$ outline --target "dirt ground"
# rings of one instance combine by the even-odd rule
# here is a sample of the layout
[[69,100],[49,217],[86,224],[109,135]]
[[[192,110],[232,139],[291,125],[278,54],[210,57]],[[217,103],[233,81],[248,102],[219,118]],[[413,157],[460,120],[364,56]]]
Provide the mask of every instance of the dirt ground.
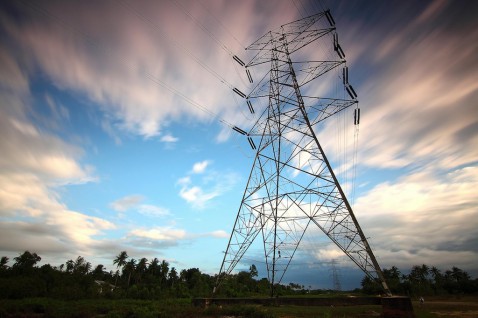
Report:
[[413,303],[415,313],[417,317],[424,316],[428,313],[432,314],[436,317],[443,318],[478,318],[478,296],[475,298],[469,298],[464,301],[446,300],[435,300],[427,301],[421,306],[418,301]]

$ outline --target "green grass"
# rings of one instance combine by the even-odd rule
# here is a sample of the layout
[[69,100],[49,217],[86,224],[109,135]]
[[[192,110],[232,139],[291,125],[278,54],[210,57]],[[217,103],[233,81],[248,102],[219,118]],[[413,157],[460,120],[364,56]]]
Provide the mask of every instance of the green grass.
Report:
[[0,317],[20,316],[27,317],[39,316],[55,318],[69,317],[74,318],[105,317],[109,318],[118,317],[143,318],[156,317],[196,317],[198,313],[198,309],[193,307],[189,299],[181,299],[158,301],[126,300],[85,300],[71,301],[57,300],[42,298],[33,298],[35,299],[11,300],[0,300]]
[[[317,306],[261,306],[251,305],[211,306],[205,309],[192,306],[190,299],[169,299],[153,301],[139,300],[111,300],[105,299],[72,301],[41,298],[33,298],[20,300],[0,300],[0,318],[26,317],[45,318],[121,318],[126,317],[130,318],[201,317],[207,318],[224,317],[278,318],[352,318],[379,317],[382,311],[381,305],[323,307]],[[427,299],[422,307],[417,301],[412,301],[416,318],[430,318],[434,317],[447,318],[467,318],[478,317],[478,307],[477,296],[458,299],[453,298],[433,299]]]
[[274,307],[270,310],[274,317],[281,318],[289,317],[308,318],[333,318],[337,317],[344,318],[367,317],[379,317],[381,312],[381,306],[368,305],[366,306],[346,306],[336,307],[314,306],[288,306]]

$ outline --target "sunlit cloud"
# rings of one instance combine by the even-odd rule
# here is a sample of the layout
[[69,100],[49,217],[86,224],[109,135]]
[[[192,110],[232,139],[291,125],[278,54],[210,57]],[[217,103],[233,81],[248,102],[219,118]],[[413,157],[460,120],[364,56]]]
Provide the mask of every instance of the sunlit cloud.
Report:
[[[102,218],[87,215],[70,209],[62,202],[60,187],[69,184],[82,184],[97,180],[93,173],[94,169],[80,162],[84,151],[79,147],[69,143],[49,132],[41,129],[32,121],[36,114],[28,103],[31,97],[28,87],[28,78],[17,62],[11,59],[3,49],[0,49],[0,61],[2,70],[6,70],[8,77],[0,77],[0,134],[7,138],[0,138],[0,148],[2,152],[0,159],[0,214],[2,218],[1,244],[0,249],[15,252],[26,249],[34,249],[39,252],[56,253],[64,253],[69,250],[74,249],[80,252],[88,252],[93,246],[96,238],[102,236],[107,231],[115,228],[114,224]],[[65,120],[70,116],[65,107],[56,103],[48,94],[45,98],[51,114],[51,122]],[[60,127],[54,123],[54,127]]]
[[215,238],[225,238],[229,237],[229,234],[222,230],[218,230],[210,232],[200,233],[189,233],[182,229],[175,228],[171,227],[154,227],[148,229],[144,228],[130,231],[128,235],[143,238],[154,240],[163,241],[174,241],[177,243],[182,240],[188,240],[204,238],[210,237]]
[[186,231],[181,229],[177,229],[165,227],[158,227],[150,229],[143,229],[131,230],[130,235],[156,240],[175,240],[184,239],[186,236]]
[[137,195],[132,195],[126,196],[115,201],[110,204],[111,208],[117,211],[122,212],[126,211],[140,204],[145,199],[144,196],[135,194]]
[[[20,246],[24,246],[19,250],[36,248],[37,252],[54,252],[58,253],[73,249],[83,253],[90,253],[95,243],[95,238],[104,235],[107,230],[115,229],[115,225],[108,221],[100,218],[86,215],[69,209],[59,201],[59,195],[45,184],[42,180],[32,175],[2,175],[0,177],[1,192],[0,190],[0,213],[4,218],[3,225],[8,226],[2,231],[1,250],[18,251]],[[11,239],[16,236],[35,238],[30,240]],[[29,234],[25,236],[20,233],[29,228]],[[18,221],[20,219],[29,221]]]

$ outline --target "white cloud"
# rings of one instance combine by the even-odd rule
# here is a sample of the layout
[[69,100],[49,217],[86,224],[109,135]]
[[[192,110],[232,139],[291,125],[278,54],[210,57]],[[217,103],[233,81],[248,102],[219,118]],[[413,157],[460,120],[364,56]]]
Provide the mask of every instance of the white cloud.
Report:
[[228,238],[230,236],[229,233],[228,233],[223,230],[216,230],[218,231],[214,231],[208,234],[210,235],[210,236],[218,238]]
[[222,230],[215,231],[203,233],[189,233],[185,230],[171,227],[165,227],[157,226],[159,227],[137,229],[129,232],[128,236],[161,241],[168,241],[177,243],[182,240],[190,240],[194,239],[210,237],[217,238],[228,238],[229,234]]
[[[478,224],[478,201],[475,190],[478,186],[478,167],[473,166],[455,170],[440,178],[428,171],[416,172],[401,178],[395,182],[388,182],[377,185],[368,193],[357,200],[356,207],[356,214],[367,236],[372,236],[372,244],[377,250],[376,252],[386,264],[406,264],[411,261],[415,263],[429,263],[432,259],[435,265],[458,266],[471,267],[473,258],[478,257],[478,251],[476,247],[476,239]],[[453,253],[457,253],[455,257],[450,257]]]
[[178,185],[181,185],[185,186],[191,183],[191,178],[188,176],[180,178],[177,182]]
[[69,120],[70,118],[70,114],[68,110],[65,106],[56,103],[51,95],[47,94],[45,96],[45,100],[47,104],[49,107],[51,115],[56,119],[65,120]]
[[198,181],[193,181],[192,176],[187,176],[179,179],[176,184],[181,186],[179,193],[180,197],[182,198],[194,208],[199,209],[204,209],[210,201],[230,190],[230,188],[238,181],[238,176],[234,173],[219,173],[213,170],[205,170],[212,163],[207,160],[194,164],[190,173],[194,175],[201,175],[201,179],[198,186]]
[[340,259],[344,258],[345,253],[336,246],[336,245],[332,244],[328,244],[328,245],[313,252],[314,257],[320,262],[336,260],[336,259]]
[[211,162],[208,160],[203,160],[205,161],[195,163],[193,166],[192,171],[192,173],[199,174],[204,173],[206,169],[209,165]]
[[[243,117],[234,105],[229,85],[243,87],[249,85],[244,73],[224,48],[225,43],[235,54],[244,55],[244,44],[250,43],[273,27],[277,27],[285,21],[294,19],[296,13],[288,2],[261,4],[263,10],[258,10],[254,2],[210,6],[207,10],[204,5],[193,1],[186,4],[187,10],[201,22],[215,25],[207,32],[202,32],[195,22],[185,16],[180,7],[166,2],[121,5],[98,4],[93,12],[81,3],[42,3],[41,8],[49,13],[47,20],[42,16],[31,16],[20,25],[6,16],[3,22],[8,33],[28,54],[24,56],[30,64],[35,64],[58,87],[83,94],[99,106],[116,123],[115,127],[149,138],[160,135],[165,123],[186,118],[203,121],[220,120],[214,114],[236,122],[238,117]],[[218,22],[210,18],[211,14],[216,14],[234,28],[234,38]],[[242,23],[247,16],[248,24]],[[217,39],[225,42],[217,44]],[[59,23],[60,19],[68,23]],[[266,9],[273,6],[275,10]]]
[[166,208],[154,205],[148,204],[144,204],[145,198],[144,196],[137,194],[129,195],[119,199],[111,203],[110,202],[110,207],[114,210],[119,212],[134,211],[147,216],[151,216],[155,217],[164,216],[170,215],[170,211]]
[[106,119],[103,119],[101,122],[101,127],[114,141],[116,145],[121,145],[122,143],[122,141],[117,130],[115,129],[110,121]]
[[143,204],[138,207],[138,212],[144,215],[151,216],[166,216],[171,214],[169,210],[165,208],[153,205],[145,204]]
[[186,236],[186,231],[181,229],[177,229],[166,227],[157,227],[150,229],[142,229],[132,230],[129,235],[150,239],[155,240],[161,240],[172,241],[184,239]]
[[201,188],[197,186],[193,186],[191,187],[182,187],[180,191],[180,196],[195,208],[203,209],[208,201],[212,200],[220,194],[218,190],[213,190],[209,192],[206,192]]
[[[0,213],[4,218],[4,225],[9,227],[1,231],[3,237],[0,241],[0,250],[15,251],[38,247],[37,252],[62,252],[74,250],[83,253],[89,253],[95,244],[95,238],[103,234],[105,230],[114,229],[115,225],[108,221],[100,218],[91,216],[71,210],[61,202],[59,194],[46,185],[44,181],[36,176],[23,174],[0,174]],[[29,237],[32,240],[16,239],[20,237]],[[25,236],[23,232],[29,228],[29,234]],[[19,217],[29,221],[18,221]]]
[[[361,101],[364,106],[360,133],[361,143],[361,162],[370,166],[388,168],[399,168],[407,165],[416,166],[424,165],[433,166],[439,169],[448,169],[474,162],[478,156],[478,110],[475,106],[474,97],[478,91],[478,84],[476,80],[476,53],[467,44],[478,42],[478,31],[474,30],[465,34],[445,32],[445,26],[437,26],[431,33],[411,35],[417,32],[415,28],[407,28],[384,39],[380,38],[381,43],[393,42],[395,47],[392,53],[387,53],[386,58],[393,58],[393,62],[383,66],[381,72],[363,86]],[[380,57],[373,59],[373,54],[371,63],[378,65],[384,64]],[[463,47],[458,53],[455,47]]]
[[[36,124],[33,119],[41,120],[41,116],[30,106],[31,96],[28,87],[28,78],[15,60],[1,46],[0,51],[0,68],[7,71],[8,77],[0,76],[0,147],[2,155],[0,157],[0,215],[2,219],[0,239],[0,251],[15,251],[33,249],[38,253],[47,252],[53,254],[66,253],[73,250],[79,253],[89,253],[94,247],[96,238],[105,234],[105,231],[115,228],[114,224],[106,220],[72,210],[61,201],[62,186],[66,184],[79,184],[91,181],[96,179],[92,173],[93,168],[80,163],[80,159],[83,154],[82,149],[65,141],[58,136],[41,129]],[[68,119],[70,113],[47,97],[46,102],[50,109],[52,126],[59,126],[52,122]]]
[[168,143],[174,143],[178,141],[180,139],[176,137],[174,137],[174,136],[170,134],[165,134],[167,135],[162,136],[160,140],[163,142]]
[[17,118],[8,115],[7,111],[8,105],[2,103],[0,123],[0,134],[9,137],[0,139],[0,148],[3,154],[0,158],[0,169],[7,171],[20,171],[29,172],[41,176],[51,183],[82,183],[92,181],[97,179],[92,175],[91,167],[82,167],[77,161],[83,151],[79,148],[65,142],[56,136],[40,131],[31,123],[24,118]]
[[139,195],[135,194],[137,195],[132,195],[126,196],[115,201],[110,204],[110,207],[115,210],[120,212],[124,212],[138,205],[145,199],[142,195]]

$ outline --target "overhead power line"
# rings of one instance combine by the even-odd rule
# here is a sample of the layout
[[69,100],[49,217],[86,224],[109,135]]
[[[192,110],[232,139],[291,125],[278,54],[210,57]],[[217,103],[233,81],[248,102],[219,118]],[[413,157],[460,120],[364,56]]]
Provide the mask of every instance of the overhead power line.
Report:
[[[147,23],[147,25],[151,27],[156,31],[157,31],[162,38],[171,43],[187,54],[191,58],[199,65],[204,69],[215,77],[222,83],[232,90],[235,87],[231,84],[223,77],[211,68],[197,57],[189,50],[171,37],[164,33],[158,25],[149,17],[145,14],[141,12],[136,8],[132,6],[129,2],[125,0],[118,1],[126,8],[130,10],[139,18],[143,21]],[[221,46],[229,55],[234,55],[225,46]],[[220,42],[209,32],[216,41],[220,44]],[[192,17],[189,13],[188,16]],[[181,8],[183,7],[178,4]]]
[[[112,55],[112,50],[106,46],[102,46],[99,42],[94,40],[93,38],[83,31],[73,26],[62,18],[55,15],[45,8],[41,6],[38,2],[20,1],[21,4],[26,7],[32,9],[64,27],[67,29],[83,38],[87,44],[95,48],[103,51],[105,55]],[[148,71],[144,72],[145,77],[154,83],[166,89],[176,95],[180,97],[185,101],[195,107],[206,113],[216,120],[232,129],[234,125],[222,118],[217,114],[205,106],[195,101]],[[125,58],[119,56],[120,62],[130,69],[134,69]],[[224,81],[224,84],[229,85],[232,90],[233,86]]]

